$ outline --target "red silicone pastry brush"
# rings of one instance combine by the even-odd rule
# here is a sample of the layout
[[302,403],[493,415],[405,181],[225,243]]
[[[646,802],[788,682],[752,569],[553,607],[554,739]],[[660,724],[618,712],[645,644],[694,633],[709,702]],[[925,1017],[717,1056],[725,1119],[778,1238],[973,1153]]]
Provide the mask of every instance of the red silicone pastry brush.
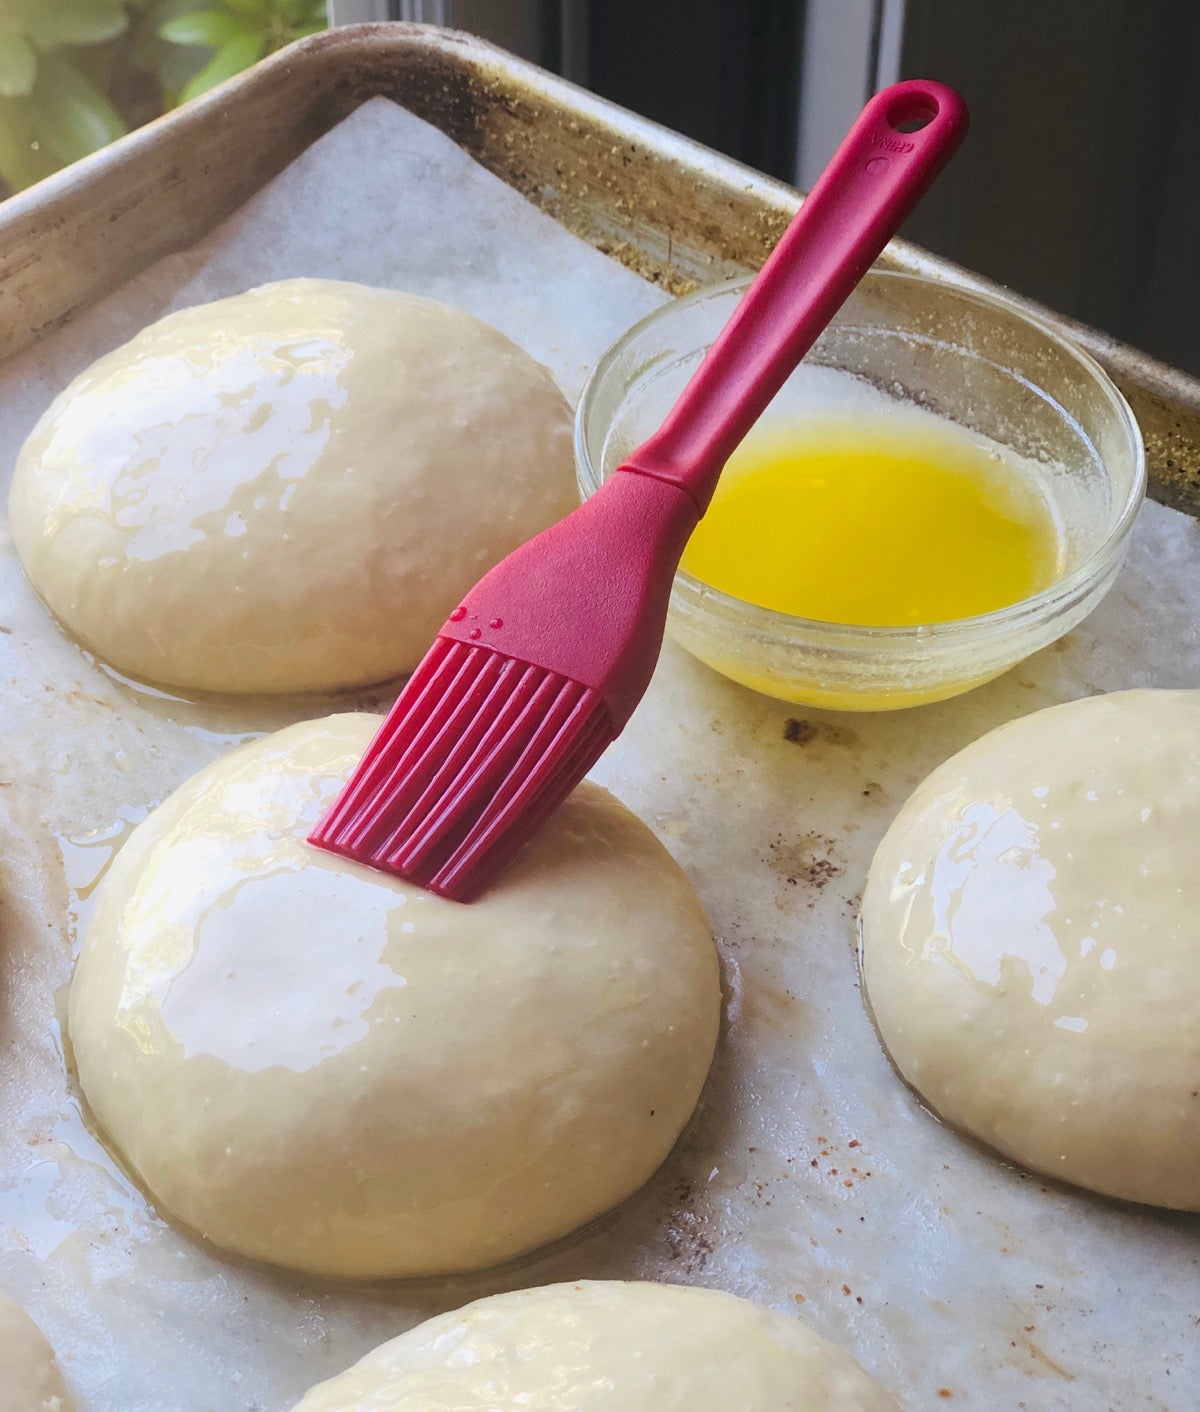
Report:
[[967,109],[956,93],[934,82],[906,80],[871,99],[660,428],[584,505],[512,554],[487,574],[457,607],[402,692],[353,775],[309,839],[321,848],[396,874],[450,898],[468,901],[485,888],[618,736],[648,685],[661,647],[672,580],[688,538],[708,504],[723,466],[966,134]]

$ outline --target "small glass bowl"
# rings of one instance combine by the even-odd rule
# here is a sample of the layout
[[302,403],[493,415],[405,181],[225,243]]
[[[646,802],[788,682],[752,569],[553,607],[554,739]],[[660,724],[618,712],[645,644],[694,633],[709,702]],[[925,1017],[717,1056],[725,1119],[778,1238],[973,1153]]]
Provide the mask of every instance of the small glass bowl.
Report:
[[[914,627],[849,626],[784,614],[726,595],[682,571],[675,576],[667,631],[692,654],[735,681],[784,700],[839,710],[890,710],[945,699],[988,681],[1071,630],[1100,602],[1116,578],[1145,489],[1144,450],[1136,420],[1123,397],[1095,360],[1004,300],[907,273],[869,271],[766,414],[784,413],[799,397],[811,408],[813,368],[834,369],[866,381],[902,411],[920,406],[1030,462],[1060,527],[1060,570],[1055,583],[1021,602],[977,616]],[[578,484],[585,500],[656,429],[749,284],[739,279],[673,301],[631,327],[598,362],[584,390],[575,421]]]

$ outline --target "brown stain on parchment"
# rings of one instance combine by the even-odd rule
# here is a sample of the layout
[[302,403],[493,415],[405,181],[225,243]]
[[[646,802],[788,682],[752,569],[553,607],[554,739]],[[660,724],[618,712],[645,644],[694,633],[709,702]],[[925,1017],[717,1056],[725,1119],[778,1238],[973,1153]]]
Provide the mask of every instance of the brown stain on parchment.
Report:
[[685,1178],[680,1180],[673,1192],[673,1208],[662,1235],[672,1261],[678,1262],[685,1274],[694,1275],[703,1271],[715,1247],[716,1236],[705,1213],[699,1209],[694,1181]]
[[859,734],[849,727],[825,720],[789,717],[784,723],[783,736],[785,741],[803,748],[815,745],[822,745],[843,748],[855,748],[859,743]]
[[1009,1362],[1034,1377],[1074,1381],[1076,1377],[1030,1336],[1035,1330],[1035,1325],[1022,1326],[1016,1338],[1011,1341],[1012,1352]]
[[805,894],[808,909],[815,906],[825,888],[845,872],[845,865],[839,855],[839,847],[836,838],[813,831],[809,831],[791,840],[779,834],[769,843],[767,861],[772,870],[781,878],[786,886]]

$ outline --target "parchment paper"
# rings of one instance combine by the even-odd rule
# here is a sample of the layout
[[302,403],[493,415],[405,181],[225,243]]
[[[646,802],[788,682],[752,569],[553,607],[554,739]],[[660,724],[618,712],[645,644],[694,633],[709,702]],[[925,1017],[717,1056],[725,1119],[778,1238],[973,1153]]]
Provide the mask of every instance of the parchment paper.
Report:
[[[840,718],[784,706],[727,683],[668,644],[648,699],[595,773],[655,828],[693,878],[718,934],[728,985],[726,1031],[699,1116],[664,1169],[625,1209],[557,1249],[497,1273],[413,1287],[341,1288],[234,1263],[167,1225],[83,1126],[66,1072],[59,1022],[76,934],[92,888],[130,827],[191,772],[249,734],[334,709],[332,700],[193,705],[161,699],[112,677],[61,635],[28,591],[5,535],[0,559],[0,1288],[22,1301],[55,1343],[84,1412],[282,1412],[311,1384],[427,1315],[497,1289],[574,1277],[647,1277],[719,1286],[797,1315],[848,1348],[910,1408],[1193,1410],[1200,1405],[1200,1227],[1195,1219],[1119,1206],[1016,1172],[932,1120],[889,1068],[860,1001],[854,952],[856,901],[874,845],[910,787],[951,752],[1009,717],[1090,692],[1139,685],[1200,686],[1200,529],[1184,517],[1150,504],[1138,528],[1129,565],[1105,605],[1067,641],[964,699],[907,713]],[[559,228],[424,124],[379,98],[332,132],[200,246],[168,259],[0,371],[0,460],[6,468],[47,401],[84,365],[165,311],[292,274],[335,276],[415,290],[460,304],[500,327],[551,366],[570,397],[607,342],[664,296]],[[387,693],[364,694],[350,703],[385,706]]]

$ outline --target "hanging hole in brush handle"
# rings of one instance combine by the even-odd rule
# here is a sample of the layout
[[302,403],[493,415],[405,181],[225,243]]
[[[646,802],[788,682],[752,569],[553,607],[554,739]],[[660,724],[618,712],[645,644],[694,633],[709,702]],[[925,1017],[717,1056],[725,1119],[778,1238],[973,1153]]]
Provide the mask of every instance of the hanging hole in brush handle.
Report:
[[968,121],[966,105],[953,89],[928,80],[907,80],[880,91],[867,104],[658,431],[624,463],[628,468],[681,486],[704,513],[725,463],[966,136]]
[[[898,93],[885,107],[886,120],[896,132],[909,133],[923,129],[938,116],[939,108],[936,98],[928,93],[923,83],[920,91],[909,91]],[[907,85],[897,84],[894,89],[907,89]]]

